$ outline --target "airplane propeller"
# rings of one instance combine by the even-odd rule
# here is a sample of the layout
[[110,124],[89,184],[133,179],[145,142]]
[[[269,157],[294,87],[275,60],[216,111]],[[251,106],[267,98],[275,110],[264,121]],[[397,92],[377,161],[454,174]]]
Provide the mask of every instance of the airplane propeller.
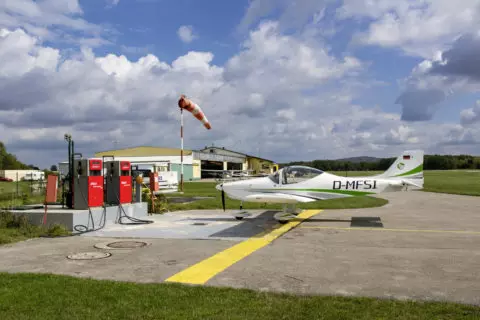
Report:
[[223,188],[222,189],[222,204],[223,210],[225,213],[225,196]]
[[221,191],[222,205],[223,210],[225,213],[225,194],[223,188],[223,183],[216,187]]

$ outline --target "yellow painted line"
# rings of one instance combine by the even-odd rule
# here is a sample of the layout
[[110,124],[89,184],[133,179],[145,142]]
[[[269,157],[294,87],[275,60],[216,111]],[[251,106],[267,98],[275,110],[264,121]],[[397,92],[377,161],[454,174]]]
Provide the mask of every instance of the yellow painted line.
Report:
[[338,227],[316,226],[303,226],[299,228],[310,229],[321,229],[342,230],[346,230],[369,231],[382,231],[405,232],[429,233],[446,233],[467,234],[480,235],[480,232],[475,231],[461,230],[442,230],[408,229],[401,229],[375,228],[353,227]]
[[259,249],[267,245],[305,220],[321,212],[323,210],[305,210],[294,219],[269,232],[263,232],[253,237],[239,243],[200,262],[176,274],[165,280],[167,282],[174,282],[192,284],[203,284],[216,275],[237,262]]

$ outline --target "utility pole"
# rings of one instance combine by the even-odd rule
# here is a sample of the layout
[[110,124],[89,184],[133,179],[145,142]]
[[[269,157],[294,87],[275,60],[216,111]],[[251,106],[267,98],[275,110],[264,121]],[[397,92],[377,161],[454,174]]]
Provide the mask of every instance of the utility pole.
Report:
[[183,192],[184,173],[183,166],[183,150],[184,146],[183,137],[183,108],[180,108],[181,114],[181,126],[180,130],[181,142],[181,170],[180,187],[180,191]]

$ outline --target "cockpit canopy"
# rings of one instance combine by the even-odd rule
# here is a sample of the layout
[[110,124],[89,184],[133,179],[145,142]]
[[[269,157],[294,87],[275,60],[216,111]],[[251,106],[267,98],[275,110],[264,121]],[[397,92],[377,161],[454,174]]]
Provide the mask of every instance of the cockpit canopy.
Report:
[[300,182],[311,179],[323,173],[323,171],[315,168],[304,166],[295,165],[293,166],[285,167],[278,171],[273,174],[269,175],[269,177],[274,183],[280,184],[280,176],[282,179],[281,184],[291,184]]

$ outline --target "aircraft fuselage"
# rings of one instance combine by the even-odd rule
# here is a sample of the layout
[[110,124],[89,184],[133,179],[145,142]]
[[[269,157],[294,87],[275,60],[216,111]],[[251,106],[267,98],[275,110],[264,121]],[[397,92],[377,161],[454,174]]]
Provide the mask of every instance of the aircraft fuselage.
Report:
[[268,177],[256,178],[225,183],[216,187],[219,190],[223,189],[230,198],[250,202],[285,203],[289,203],[306,202],[327,199],[374,194],[382,192],[397,191],[403,187],[401,184],[397,185],[392,185],[392,180],[382,179],[377,179],[369,177],[341,177],[324,172],[320,175],[311,179],[294,183],[282,183],[281,178],[277,183]]

